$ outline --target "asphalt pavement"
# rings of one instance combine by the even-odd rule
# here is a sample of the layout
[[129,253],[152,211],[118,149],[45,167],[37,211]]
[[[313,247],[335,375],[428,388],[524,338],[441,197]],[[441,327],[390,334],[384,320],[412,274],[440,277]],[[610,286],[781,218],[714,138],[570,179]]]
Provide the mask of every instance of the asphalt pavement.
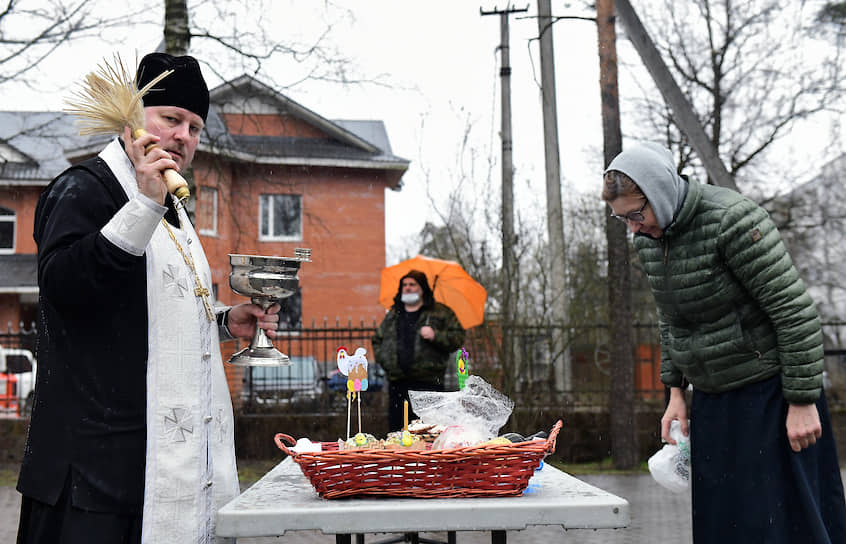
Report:
[[[539,526],[506,533],[509,544],[535,544],[541,542],[561,542],[587,544],[660,543],[687,544],[691,542],[690,531],[690,500],[687,494],[676,495],[666,491],[654,482],[649,474],[617,475],[596,474],[578,476],[581,480],[626,499],[630,502],[631,525],[624,529],[611,529],[593,530],[575,529],[565,530],[559,526]],[[20,504],[20,496],[13,487],[3,485],[0,489],[0,544],[11,544],[15,542]],[[280,538],[253,538],[239,539],[237,544],[286,544],[335,543],[335,537],[315,531],[292,531]],[[459,532],[456,536],[457,544],[479,544],[492,542],[489,532]],[[370,534],[365,536],[366,544],[374,544],[400,535]],[[421,533],[420,538],[447,542],[447,533]]]
[[[691,502],[688,494],[673,494],[656,484],[650,475],[645,474],[595,474],[577,476],[583,481],[626,499],[630,504],[630,524],[627,528],[594,530],[580,529],[564,529],[558,526],[538,526],[507,533],[507,542],[511,544],[534,544],[544,542],[561,542],[577,544],[643,544],[648,543],[691,544]],[[13,487],[0,486],[0,544],[10,544],[15,542],[20,502],[20,496]],[[288,544],[335,543],[335,537],[315,531],[292,531],[281,537],[239,539],[237,544]],[[456,536],[457,544],[481,544],[492,542],[488,532],[459,532]],[[366,544],[375,544],[399,535],[376,534],[364,536]],[[447,542],[447,533],[422,533],[419,537],[434,541]],[[842,476],[846,477],[846,472],[841,472]]]

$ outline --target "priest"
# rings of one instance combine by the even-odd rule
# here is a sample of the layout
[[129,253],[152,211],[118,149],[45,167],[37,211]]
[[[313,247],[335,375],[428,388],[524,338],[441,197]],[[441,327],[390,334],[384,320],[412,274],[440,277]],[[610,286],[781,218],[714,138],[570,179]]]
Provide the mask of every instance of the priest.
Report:
[[275,337],[278,305],[266,312],[251,303],[225,308],[215,305],[209,266],[197,235],[182,206],[176,206],[162,179],[165,169],[184,170],[191,164],[208,113],[209,93],[198,63],[193,57],[151,53],[141,60],[136,77],[139,89],[167,70],[174,70],[144,96],[146,135],[133,139],[128,128],[94,157],[70,168],[54,179],[40,196],[34,219],[34,237],[38,247],[39,317],[38,368],[33,412],[17,489],[23,495],[17,543],[108,543],[215,542],[215,511],[239,493],[234,450],[233,412],[218,343],[233,337],[251,338],[257,325]]

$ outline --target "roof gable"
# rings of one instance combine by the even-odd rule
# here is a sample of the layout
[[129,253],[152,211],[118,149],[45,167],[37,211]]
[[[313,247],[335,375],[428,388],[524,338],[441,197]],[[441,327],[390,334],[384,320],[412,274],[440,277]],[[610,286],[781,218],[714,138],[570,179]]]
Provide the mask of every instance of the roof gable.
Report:
[[[389,186],[397,190],[401,185],[401,179],[410,162],[392,154],[384,123],[372,120],[346,121],[330,121],[249,76],[243,76],[211,90],[211,106],[198,151],[220,156],[233,161],[269,165],[315,166],[377,170],[382,171]],[[0,111],[0,184],[31,184],[44,185],[77,160],[97,154],[114,135],[79,136],[75,116],[62,112],[26,112]],[[12,159],[2,163],[4,156]]]
[[[290,119],[290,126],[299,126],[301,131],[306,127],[311,128],[306,133],[323,135],[328,138],[337,140],[342,143],[370,152],[378,152],[383,150],[342,126],[327,119],[282,94],[277,92],[250,76],[244,75],[237,79],[223,84],[210,91],[210,102],[215,105],[221,115],[225,118],[259,119],[263,117],[266,124],[275,117],[281,124]],[[229,127],[231,133],[238,133],[233,127]]]
[[201,141],[201,150],[246,162],[261,164],[283,164],[287,165],[374,169],[383,171],[390,186],[395,189],[401,187],[401,178],[407,169],[410,161],[393,155],[383,121],[370,120],[346,121],[329,120],[253,78],[246,75],[210,90],[210,114],[206,129],[206,147]]

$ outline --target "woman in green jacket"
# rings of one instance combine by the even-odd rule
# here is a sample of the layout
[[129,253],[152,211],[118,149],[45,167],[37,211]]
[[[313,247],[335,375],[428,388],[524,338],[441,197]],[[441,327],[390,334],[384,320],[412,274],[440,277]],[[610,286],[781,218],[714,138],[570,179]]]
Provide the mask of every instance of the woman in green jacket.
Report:
[[[656,301],[660,333],[662,382],[670,388],[670,398],[661,423],[662,438],[673,444],[668,431],[673,420],[680,420],[683,434],[690,436],[694,542],[846,543],[846,506],[835,447],[822,386],[823,356],[822,333],[818,313],[783,244],[780,235],[765,210],[733,190],[688,181],[678,174],[669,149],[648,143],[620,153],[605,170],[602,198],[634,234],[634,244]],[[694,386],[689,414],[683,387],[687,382]]]

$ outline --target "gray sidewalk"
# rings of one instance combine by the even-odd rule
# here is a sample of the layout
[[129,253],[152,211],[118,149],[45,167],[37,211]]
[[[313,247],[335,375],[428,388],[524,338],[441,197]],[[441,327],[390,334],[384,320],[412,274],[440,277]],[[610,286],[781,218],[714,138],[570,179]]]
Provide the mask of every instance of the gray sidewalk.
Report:
[[[610,475],[599,474],[578,476],[581,480],[629,500],[631,523],[626,529],[580,530],[566,530],[557,526],[530,527],[522,531],[508,531],[506,540],[511,544],[535,544],[541,542],[564,542],[578,544],[634,544],[657,543],[691,544],[690,497],[686,494],[677,495],[666,491],[654,482],[649,474],[623,475]],[[20,501],[20,496],[13,487],[0,487],[0,544],[10,544],[15,542]],[[319,543],[330,544],[336,541],[334,536],[312,531],[290,532],[281,538],[257,538],[239,539],[239,544],[302,544]],[[459,544],[486,544],[492,542],[488,532],[459,532],[456,539]],[[446,533],[422,533],[420,537],[446,541]],[[365,542],[374,543],[387,539],[389,535],[366,535]],[[840,475],[846,479],[846,472],[842,471]]]
[[[690,500],[688,495],[675,495],[666,491],[655,483],[649,474],[625,475],[605,475],[600,474],[578,476],[583,481],[624,498],[630,502],[631,522],[629,528],[612,530],[564,530],[561,526],[530,527],[522,531],[508,531],[506,540],[512,544],[530,544],[560,541],[585,544],[628,544],[662,542],[678,544],[690,544]],[[0,544],[9,544],[15,542],[20,501],[20,496],[13,487],[0,487]],[[305,532],[288,532],[283,538],[259,538],[239,539],[239,544],[278,544],[335,543],[334,536],[312,531]],[[460,544],[479,544],[492,542],[488,532],[458,532],[456,541]],[[388,539],[389,535],[366,535],[365,540],[369,544]],[[421,537],[446,541],[446,533],[423,533]]]

